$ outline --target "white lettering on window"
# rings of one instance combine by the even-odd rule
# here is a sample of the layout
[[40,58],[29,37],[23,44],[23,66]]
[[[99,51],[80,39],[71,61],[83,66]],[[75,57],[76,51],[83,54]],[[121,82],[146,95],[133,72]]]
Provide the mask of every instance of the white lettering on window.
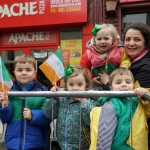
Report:
[[49,40],[50,38],[50,32],[48,31],[44,32],[35,32],[21,33],[14,33],[16,34],[11,33],[9,38],[8,43],[13,42],[15,44],[17,44],[21,42],[25,42],[40,41]]

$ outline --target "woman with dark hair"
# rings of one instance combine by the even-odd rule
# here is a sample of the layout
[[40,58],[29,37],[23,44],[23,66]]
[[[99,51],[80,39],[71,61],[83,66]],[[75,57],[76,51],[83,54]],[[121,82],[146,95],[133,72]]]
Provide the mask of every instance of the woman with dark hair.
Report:
[[141,86],[142,87],[146,88],[150,88],[150,28],[146,25],[142,23],[133,23],[126,27],[125,31],[124,32],[124,47],[127,53],[130,57],[132,61],[132,65],[131,65],[130,69],[134,76],[136,82],[137,80]]
[[[129,68],[133,74],[135,81],[138,81],[141,87],[148,88],[150,88],[150,30],[149,26],[139,22],[135,23],[133,23],[127,26],[124,31],[124,47],[128,56],[130,56],[132,63],[130,68]],[[150,148],[150,134],[148,134],[148,140],[149,150]],[[147,120],[148,126],[150,129],[150,119]]]

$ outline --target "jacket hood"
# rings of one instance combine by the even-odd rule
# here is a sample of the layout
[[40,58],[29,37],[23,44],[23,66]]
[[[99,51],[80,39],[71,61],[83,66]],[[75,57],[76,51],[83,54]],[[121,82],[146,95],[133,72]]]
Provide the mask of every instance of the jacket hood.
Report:
[[[34,82],[27,83],[25,89],[25,91],[48,91],[48,88],[43,85],[39,82],[36,82],[32,81]],[[23,91],[23,90],[19,82],[15,81],[14,80],[13,85],[10,91]]]

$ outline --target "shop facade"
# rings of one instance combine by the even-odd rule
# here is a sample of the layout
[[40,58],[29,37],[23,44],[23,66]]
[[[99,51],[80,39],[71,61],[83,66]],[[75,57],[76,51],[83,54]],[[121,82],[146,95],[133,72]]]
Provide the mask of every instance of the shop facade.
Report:
[[[104,21],[102,22],[110,23],[114,24],[117,28],[120,36],[122,37],[123,35],[123,30],[129,22],[130,23],[137,22],[141,22],[147,24],[149,27],[150,25],[150,1],[148,0],[105,0],[105,5],[103,5],[105,9],[103,10],[103,14],[105,14],[102,20]],[[113,5],[115,7],[109,7]]]
[[[0,55],[9,71],[13,76],[13,61],[15,57],[20,54],[28,54],[32,55],[36,59],[37,79],[39,81],[45,85],[49,88],[51,87],[51,84],[45,76],[41,71],[38,66],[44,62],[53,52],[57,50],[59,45],[61,49],[64,62],[64,65],[70,64],[71,65],[78,65],[80,58],[82,54],[82,45],[86,45],[83,42],[84,37],[83,33],[84,28],[90,28],[94,25],[90,24],[87,27],[87,0],[24,0],[26,1],[18,0],[19,1],[13,0],[9,1],[1,0],[0,5]],[[88,39],[86,33],[84,38]],[[88,36],[91,36],[90,33]]]
[[60,46],[62,53],[64,65],[70,64],[71,65],[78,65],[81,56],[86,49],[86,43],[91,37],[92,39],[91,31],[95,23],[111,23],[115,25],[118,31],[121,38],[123,34],[123,30],[128,23],[135,22],[142,22],[147,24],[150,26],[150,0],[24,0],[26,1],[18,0],[19,1],[13,0],[9,1],[1,0],[0,5],[0,55],[9,71],[13,76],[13,63],[14,57],[20,54],[29,54],[34,56],[37,62],[37,80],[44,84],[49,88],[51,87],[51,84],[45,76],[40,70],[38,66],[43,62]]

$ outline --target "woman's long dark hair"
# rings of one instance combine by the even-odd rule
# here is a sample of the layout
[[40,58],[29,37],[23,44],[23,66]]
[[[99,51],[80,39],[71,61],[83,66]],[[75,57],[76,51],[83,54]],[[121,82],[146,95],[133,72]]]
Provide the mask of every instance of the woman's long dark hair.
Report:
[[125,36],[127,31],[130,29],[134,29],[140,31],[144,38],[145,42],[145,48],[146,46],[149,50],[150,48],[150,27],[145,24],[140,22],[135,22],[137,23],[131,23],[128,25],[127,26],[124,30],[123,41],[125,40]]

